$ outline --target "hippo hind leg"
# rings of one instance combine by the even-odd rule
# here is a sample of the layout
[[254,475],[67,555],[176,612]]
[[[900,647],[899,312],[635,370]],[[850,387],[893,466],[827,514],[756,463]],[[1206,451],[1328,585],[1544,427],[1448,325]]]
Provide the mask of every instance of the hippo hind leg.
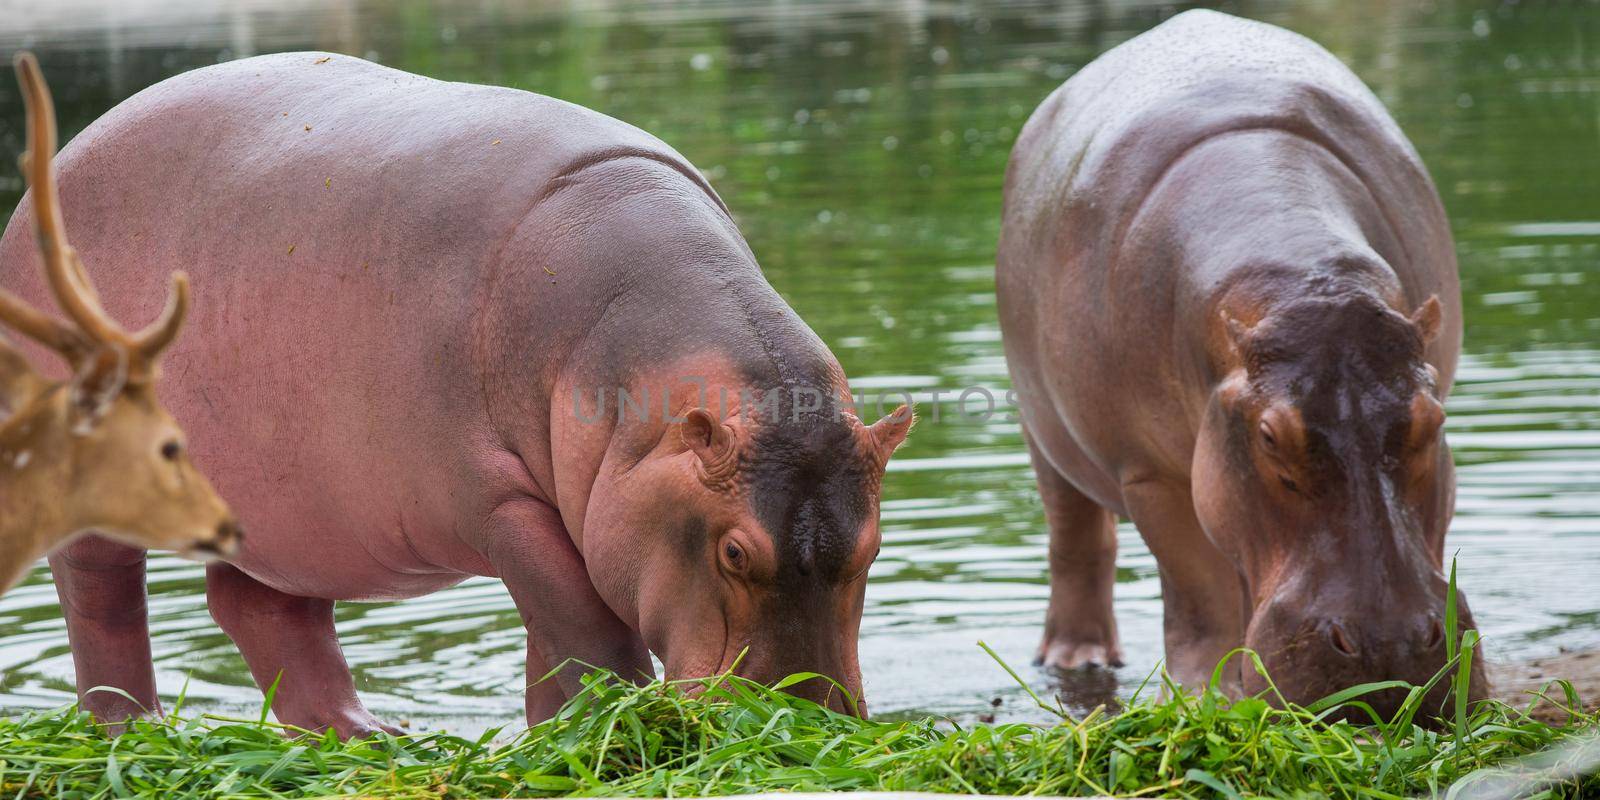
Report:
[[[68,630],[80,705],[101,721],[113,723],[140,716],[158,716],[161,711],[155,684],[148,625],[145,579],[146,551],[88,535],[51,554],[49,562]],[[114,687],[128,696],[108,691],[89,691],[96,687]]]
[[336,637],[333,615],[333,601],[289,595],[262,584],[231,565],[217,563],[207,567],[207,601],[212,616],[238,647],[256,682],[263,691],[277,683],[272,710],[280,723],[314,731],[333,729],[342,738],[363,738],[381,731],[399,734],[401,730],[381,723],[365,709],[357,696],[352,676]]
[[1079,491],[1050,465],[1037,450],[1031,452],[1049,531],[1049,557],[1050,595],[1044,634],[1035,657],[1035,664],[1058,670],[1071,670],[1086,667],[1123,665],[1112,603],[1116,553],[1115,516]]

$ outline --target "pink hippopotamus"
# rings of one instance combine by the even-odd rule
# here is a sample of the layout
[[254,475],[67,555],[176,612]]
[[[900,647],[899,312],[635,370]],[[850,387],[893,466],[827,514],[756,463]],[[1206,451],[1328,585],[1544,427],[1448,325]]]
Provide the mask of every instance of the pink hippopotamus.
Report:
[[[1415,150],[1372,93],[1334,57],[1309,40],[1273,26],[1191,10],[1107,52],[1052,93],[1026,123],[1008,166],[997,279],[1004,343],[1050,531],[1051,596],[1039,660],[1058,669],[1121,661],[1111,604],[1117,516],[1130,517],[1159,563],[1168,669],[1185,685],[1205,685],[1222,657],[1241,645],[1257,650],[1285,700],[1304,703],[1358,683],[1396,679],[1423,684],[1447,663],[1444,542],[1454,503],[1453,462],[1441,426],[1463,336],[1459,281],[1449,226],[1436,190]],[[1261,691],[1265,680],[1241,657],[1222,675],[1225,689]],[[1367,698],[1379,712],[1394,710],[1406,692],[1393,690]],[[1471,682],[1474,697],[1485,693],[1480,661]],[[1473,624],[1464,599],[1458,600],[1463,629]]]
[[[191,438],[192,457],[236,510],[249,535],[238,553],[206,568],[207,604],[263,688],[278,682],[273,708],[282,723],[358,736],[383,727],[360,703],[332,624],[335,601],[414,598],[476,575],[503,579],[528,629],[526,717],[545,719],[580,687],[578,668],[537,680],[572,659],[644,681],[658,655],[669,679],[733,670],[762,681],[805,670],[825,675],[790,688],[841,710],[862,712],[856,643],[868,568],[877,553],[881,474],[912,422],[903,410],[865,426],[850,409],[844,373],[828,349],[767,283],[728,209],[692,164],[656,138],[605,115],[521,90],[437,81],[334,53],[291,53],[250,58],[181,74],[138,93],[89,126],[61,152],[59,177],[65,218],[115,317],[150,317],[171,271],[185,269],[194,283],[190,328],[166,356],[162,393]],[[107,720],[158,709],[145,609],[143,551],[88,537],[51,558],[84,705]],[[41,300],[25,198],[0,241],[0,277],[23,296]]]

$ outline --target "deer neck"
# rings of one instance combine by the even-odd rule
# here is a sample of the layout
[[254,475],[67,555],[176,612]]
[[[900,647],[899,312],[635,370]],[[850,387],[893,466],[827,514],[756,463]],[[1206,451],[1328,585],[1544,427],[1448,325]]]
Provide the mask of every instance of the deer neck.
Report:
[[24,565],[42,556],[73,532],[69,512],[64,501],[71,467],[65,453],[69,444],[66,387],[56,383],[47,387],[0,424],[0,573],[4,572],[4,563],[21,558]]

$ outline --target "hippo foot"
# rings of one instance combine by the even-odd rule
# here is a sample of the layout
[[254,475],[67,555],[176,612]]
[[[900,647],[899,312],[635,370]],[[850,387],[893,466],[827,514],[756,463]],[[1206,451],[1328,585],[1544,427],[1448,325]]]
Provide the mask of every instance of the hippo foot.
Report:
[[383,723],[359,704],[352,708],[334,709],[321,708],[302,713],[286,710],[275,709],[275,715],[281,723],[318,734],[332,729],[341,740],[368,739],[383,733],[398,736],[405,735],[405,729]]
[[142,701],[130,693],[106,687],[95,687],[80,693],[79,704],[81,709],[90,713],[98,721],[105,723],[119,723],[130,719],[147,718],[158,718],[164,715],[159,700],[150,697]]
[[1107,643],[1096,639],[1083,639],[1066,636],[1053,636],[1047,635],[1040,645],[1034,659],[1034,664],[1055,671],[1070,671],[1082,669],[1114,668],[1123,666],[1120,649],[1116,642]]
[[158,720],[165,715],[158,701],[153,703],[151,708],[144,708],[120,694],[107,691],[92,691],[85,694],[80,701],[80,708],[90,713],[108,736],[120,736],[127,728],[130,722],[136,720]]

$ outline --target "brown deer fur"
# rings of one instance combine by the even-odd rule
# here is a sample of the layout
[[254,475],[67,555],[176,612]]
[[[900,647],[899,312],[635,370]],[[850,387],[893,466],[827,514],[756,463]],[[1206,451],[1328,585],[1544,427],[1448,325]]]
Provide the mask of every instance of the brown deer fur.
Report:
[[22,53],[15,61],[27,106],[28,150],[22,164],[31,190],[38,241],[52,293],[72,323],[60,322],[0,288],[0,322],[60,354],[72,368],[72,378],[59,382],[45,379],[0,335],[0,593],[11,586],[33,562],[76,534],[94,531],[139,547],[176,550],[198,558],[231,554],[242,535],[229,509],[185,455],[183,433],[154,394],[159,354],[177,335],[187,308],[188,284],[182,273],[174,275],[172,298],[161,318],[142,332],[127,333],[104,312],[81,261],[66,240],[52,170],[56,131],[50,96],[33,55]]

